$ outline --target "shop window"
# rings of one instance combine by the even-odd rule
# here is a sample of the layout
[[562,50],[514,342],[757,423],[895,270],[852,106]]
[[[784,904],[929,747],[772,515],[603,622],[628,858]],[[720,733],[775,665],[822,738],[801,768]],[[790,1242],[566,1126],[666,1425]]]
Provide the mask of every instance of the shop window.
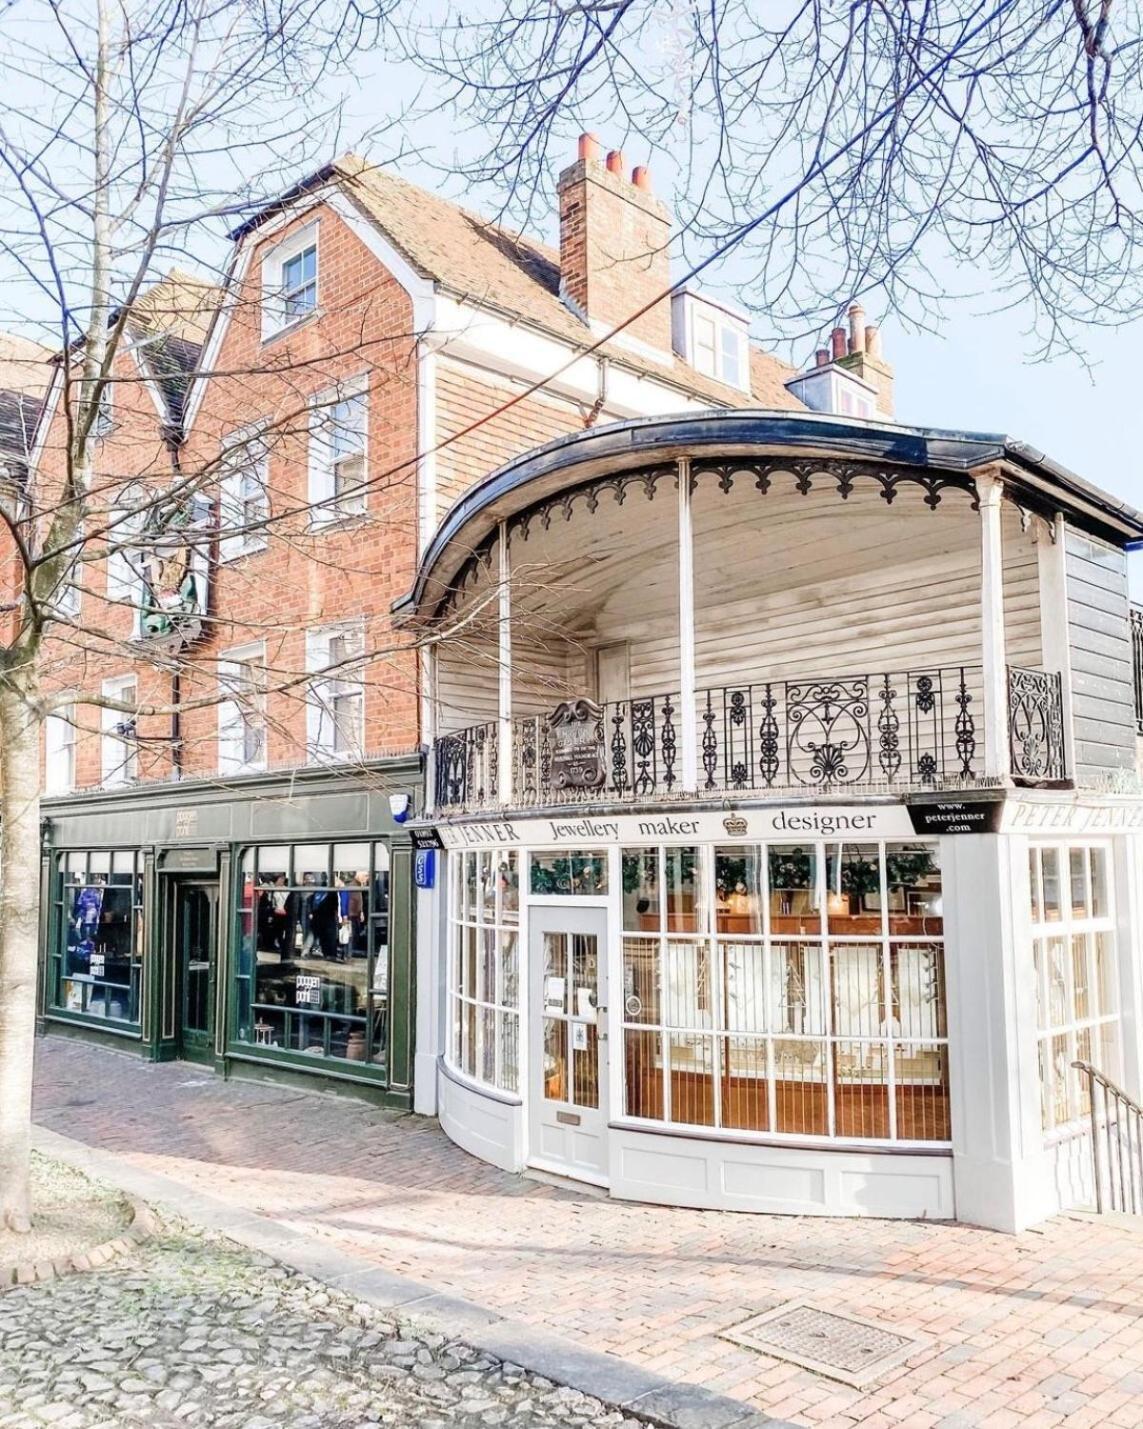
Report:
[[249,1048],[384,1068],[388,1052],[390,970],[389,915],[389,852],[386,843],[353,842],[247,848],[241,855],[241,889],[238,911],[235,1038]]
[[267,683],[264,645],[260,643],[230,652],[218,662],[220,691],[224,696],[218,707],[219,772],[224,775],[263,770],[266,766],[266,705]]
[[57,857],[54,920],[57,934],[51,956],[49,999],[52,1011],[135,1028],[139,1025],[143,930],[141,857],[135,850],[70,851]]
[[1113,1081],[1119,1080],[1119,1005],[1109,852],[1106,845],[1031,845],[1029,852],[1033,960],[1042,1124],[1045,1134],[1066,1133],[1086,1124],[1090,1114],[1087,1081],[1072,1065],[1077,1060],[1090,1062]]
[[767,1133],[893,1142],[946,1142],[950,1139],[940,871],[936,844],[735,845],[715,849],[708,861],[700,848],[633,849],[622,852],[624,886],[623,1008],[626,1115],[642,1119]]
[[307,632],[307,668],[315,673],[308,686],[306,699],[308,752],[311,762],[338,761],[361,757],[364,744],[364,686],[363,677],[364,633],[359,625]]
[[513,1093],[519,1090],[519,857],[515,851],[456,852],[450,856],[449,891],[449,963],[448,994],[450,1007],[448,1057],[450,1064],[475,1080]]
[[[117,787],[133,783],[138,777],[138,755],[137,716],[125,710],[102,709],[101,714],[101,774],[104,787]],[[102,685],[102,695],[130,708],[137,706],[138,684],[134,674],[104,681]]]
[[530,891],[533,896],[602,896],[608,893],[608,856],[606,851],[576,851],[568,853],[532,853],[530,860]]

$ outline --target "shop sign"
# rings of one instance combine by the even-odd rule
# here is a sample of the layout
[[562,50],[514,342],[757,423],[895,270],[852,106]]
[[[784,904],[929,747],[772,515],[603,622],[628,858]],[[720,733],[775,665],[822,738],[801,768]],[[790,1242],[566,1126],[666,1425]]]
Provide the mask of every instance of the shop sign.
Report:
[[1007,805],[1003,827],[1005,831],[1049,834],[1143,832],[1143,796],[1113,803],[1077,802],[1064,798],[1053,800],[1013,799]]
[[930,802],[910,804],[908,809],[916,833],[928,835],[949,835],[995,833],[999,830],[1004,807],[1004,800],[938,800]]
[[192,837],[197,833],[198,821],[198,810],[194,808],[180,808],[175,811],[175,837]]
[[105,954],[94,953],[90,955],[89,966],[89,972],[92,977],[101,979],[105,977]]
[[310,975],[298,975],[296,979],[295,992],[295,1001],[298,1006],[321,1007],[321,977]]
[[440,849],[445,847],[437,829],[432,827],[411,827],[409,831],[412,844],[415,849]]
[[414,852],[414,876],[415,886],[420,889],[432,889],[435,885],[436,861],[436,848],[417,848]]
[[590,699],[580,698],[559,703],[548,718],[551,752],[551,784],[554,789],[597,789],[603,785],[606,777],[603,761],[603,743],[600,735],[602,708]]
[[444,846],[452,850],[495,846],[520,847],[597,847],[615,844],[718,842],[794,842],[819,839],[858,838],[913,838],[914,827],[904,803],[882,805],[848,806],[797,805],[744,810],[679,813],[626,814],[447,824],[437,826]]

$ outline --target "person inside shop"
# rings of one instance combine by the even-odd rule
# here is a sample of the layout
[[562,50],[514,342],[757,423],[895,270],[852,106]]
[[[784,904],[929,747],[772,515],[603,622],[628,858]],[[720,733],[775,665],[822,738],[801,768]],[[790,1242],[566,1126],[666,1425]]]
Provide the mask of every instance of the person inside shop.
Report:
[[346,960],[346,950],[339,945],[338,931],[341,918],[338,892],[332,889],[319,889],[310,895],[309,906],[309,926],[313,941],[323,958],[331,961]]

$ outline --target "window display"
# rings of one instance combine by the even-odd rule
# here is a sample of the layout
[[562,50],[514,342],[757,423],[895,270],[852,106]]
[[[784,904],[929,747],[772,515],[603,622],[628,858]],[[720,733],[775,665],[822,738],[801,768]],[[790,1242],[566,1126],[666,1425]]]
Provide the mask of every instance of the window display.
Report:
[[790,1135],[946,1143],[950,1136],[940,871],[936,844],[830,844],[632,849],[623,851],[623,995],[626,1114],[640,1119]]
[[389,972],[389,857],[387,844],[361,842],[252,847],[242,851],[236,970],[237,992],[236,1038],[249,1046],[295,1052],[347,1062],[385,1065],[387,1055]]
[[50,984],[52,1009],[135,1027],[139,1026],[143,920],[140,855],[134,850],[72,851],[61,855],[57,876],[56,920],[59,931]]
[[519,970],[519,859],[515,851],[454,853],[450,858],[450,959],[449,976],[450,1020],[449,1059],[454,1066],[476,1080],[509,1091],[518,1091],[519,1027],[518,994]]

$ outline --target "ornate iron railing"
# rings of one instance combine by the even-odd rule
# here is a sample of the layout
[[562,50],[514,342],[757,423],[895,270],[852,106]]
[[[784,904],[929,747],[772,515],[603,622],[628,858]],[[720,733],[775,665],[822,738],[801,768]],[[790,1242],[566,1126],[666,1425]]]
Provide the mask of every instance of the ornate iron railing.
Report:
[[1132,647],[1132,664],[1133,668],[1135,713],[1138,733],[1143,734],[1143,607],[1133,604],[1130,608],[1130,624]]
[[566,802],[570,796],[588,796],[608,800],[636,800],[675,793],[681,790],[680,705],[678,694],[662,694],[603,704],[593,730],[603,772],[603,783],[580,792],[560,787],[553,775],[552,746],[547,716],[533,716],[513,721],[513,768],[515,801],[524,806]]
[[1143,1107],[1089,1062],[1080,1060],[1071,1064],[1085,1080],[1089,1108],[1094,1192],[1097,1212],[1116,1211],[1131,1214],[1143,1214]]
[[1046,782],[1064,779],[1066,770],[1061,674],[1056,672],[1009,667],[1008,674],[1009,736],[1012,777],[1023,781]]
[[699,692],[700,791],[802,788],[830,792],[852,785],[887,784],[910,786],[960,785],[973,783],[983,774],[981,729],[982,683],[980,667],[965,666],[890,674],[868,674],[767,682]]
[[496,721],[472,726],[440,737],[434,742],[435,762],[435,803],[437,808],[452,807],[482,807],[495,804],[498,798],[498,733]]

